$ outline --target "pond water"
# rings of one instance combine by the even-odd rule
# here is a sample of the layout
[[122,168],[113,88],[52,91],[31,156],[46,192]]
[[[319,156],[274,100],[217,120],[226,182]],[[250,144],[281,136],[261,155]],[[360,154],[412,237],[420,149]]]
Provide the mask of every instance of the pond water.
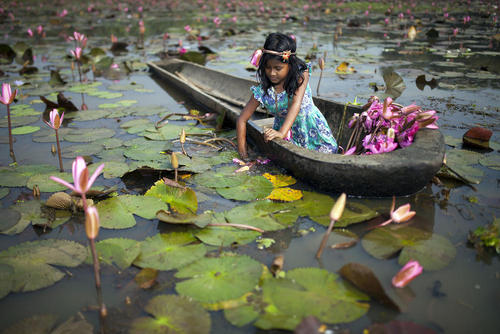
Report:
[[[319,91],[320,95],[343,103],[357,101],[364,104],[370,95],[384,93],[382,73],[392,70],[401,76],[406,86],[397,102],[404,105],[414,103],[438,111],[440,131],[445,135],[450,165],[478,182],[471,187],[457,181],[443,178],[410,196],[396,198],[396,206],[409,203],[417,215],[406,225],[428,232],[423,239],[445,238],[456,252],[439,270],[427,270],[403,289],[392,288],[391,279],[401,268],[397,255],[377,260],[360,242],[370,231],[370,227],[387,219],[392,198],[348,198],[348,203],[361,204],[380,213],[381,218],[348,226],[361,240],[349,249],[326,249],[319,261],[314,256],[326,228],[307,214],[301,215],[291,227],[257,237],[275,240],[269,248],[260,249],[257,241],[226,247],[207,245],[206,252],[213,257],[224,251],[247,255],[269,267],[277,255],[284,255],[283,271],[313,267],[336,273],[347,263],[356,262],[369,267],[377,276],[388,295],[402,307],[399,313],[372,300],[367,313],[350,322],[327,322],[328,328],[359,333],[374,324],[396,321],[407,327],[410,321],[439,333],[493,332],[500,324],[497,314],[500,300],[500,261],[493,251],[481,255],[466,243],[469,232],[493,222],[500,215],[499,172],[500,45],[497,2],[436,1],[402,2],[381,1],[344,3],[340,1],[294,1],[279,3],[264,1],[226,2],[200,1],[143,1],[140,10],[135,2],[109,1],[105,4],[84,4],[60,1],[57,5],[40,5],[35,0],[14,4],[0,3],[2,42],[20,51],[32,47],[37,74],[19,76],[23,61],[1,62],[2,80],[19,89],[21,95],[11,107],[24,104],[34,118],[26,120],[17,115],[16,127],[28,125],[40,128],[31,133],[15,135],[14,149],[18,166],[45,164],[58,167],[58,157],[50,152],[55,140],[42,118],[45,106],[39,99],[39,94],[55,102],[57,92],[62,91],[80,110],[83,103],[89,108],[67,116],[61,130],[64,170],[70,173],[73,159],[77,154],[88,156],[97,166],[101,161],[111,166],[106,177],[100,176],[95,184],[102,187],[116,187],[118,195],[132,194],[143,195],[162,176],[173,178],[169,155],[159,156],[161,150],[181,151],[177,141],[171,145],[166,141],[134,142],[167,113],[187,113],[191,110],[209,111],[151,77],[144,63],[161,59],[165,47],[175,54],[179,40],[188,51],[198,50],[197,33],[204,37],[202,43],[217,54],[209,58],[205,66],[246,78],[255,77],[247,70],[249,57],[271,31],[280,31],[296,35],[299,57],[310,58],[313,65],[311,87],[315,93],[320,72],[316,60],[326,53],[326,66]],[[93,326],[108,333],[128,332],[134,319],[146,315],[145,306],[155,295],[174,294],[181,278],[175,277],[177,270],[160,270],[154,287],[142,290],[133,279],[142,268],[101,265],[102,294],[109,313],[102,326],[99,321],[92,265],[82,264],[76,267],[57,266],[66,276],[53,285],[33,291],[8,293],[15,288],[1,286],[0,293],[7,291],[0,301],[0,328],[6,328],[38,314],[55,314],[58,324],[79,313]],[[76,213],[65,223],[51,230],[30,225],[13,235],[0,234],[0,251],[31,241],[54,239],[71,240],[87,246],[82,214]],[[79,92],[77,69],[71,70],[70,50],[75,45],[66,39],[75,30],[89,37],[85,55],[93,48],[101,48],[111,60],[100,76],[95,76],[86,64],[87,87],[94,81],[99,84],[93,91]],[[11,163],[6,122],[2,120],[0,139],[0,190],[3,215],[12,214],[10,207],[21,201],[33,202],[32,189],[27,186],[11,184],[14,176],[5,172]],[[134,214],[135,226],[121,229],[101,228],[98,239],[125,238],[142,241],[159,233],[197,233],[195,227],[178,227]],[[198,215],[207,210],[226,212],[249,203],[224,198],[213,189],[198,184],[195,178],[190,184],[198,198]],[[251,323],[238,327],[227,321],[223,311],[210,311],[212,333],[254,333],[280,331],[259,329]],[[492,130],[491,150],[462,149],[461,138],[474,125]],[[417,252],[428,258],[449,256],[442,251],[442,242],[423,243]],[[252,168],[251,175],[287,173],[272,163]],[[336,198],[335,188],[329,193],[320,192],[299,180],[292,188]],[[111,53],[111,33],[128,45],[126,52]],[[54,88],[48,84],[51,70],[58,70],[66,85]],[[188,143],[185,148],[193,156],[207,155],[208,147]],[[142,153],[149,154],[148,144],[155,150],[149,169],[136,170],[148,159],[137,158]],[[410,237],[396,236],[401,247],[418,248]],[[132,131],[126,122],[145,118],[147,126]],[[71,138],[71,128],[90,129],[83,139]],[[355,70],[341,75],[335,68],[345,61]],[[434,78],[437,83],[418,88],[416,81],[421,74],[429,84]],[[39,275],[28,270],[23,278],[26,282],[37,281]],[[122,94],[109,98],[96,96],[95,90]],[[168,123],[190,127],[195,121],[172,120]],[[145,27],[144,42],[140,43],[139,22],[142,18]],[[416,27],[417,37],[411,41],[407,35],[411,25]],[[38,211],[23,218],[34,222],[41,215]],[[432,28],[440,35],[432,39],[426,35]],[[43,203],[53,191],[40,193]],[[37,25],[43,25],[43,38],[36,30]],[[135,151],[127,150],[133,143],[140,143]],[[130,174],[116,172],[125,165]],[[0,264],[5,268],[5,259],[0,252]],[[230,128],[221,135],[234,136]],[[35,267],[41,264],[35,260],[27,265]],[[130,105],[108,106],[121,101]],[[26,33],[29,27],[33,32],[33,38]],[[230,156],[223,165],[232,165]],[[112,135],[101,134],[101,127]],[[338,307],[335,312],[350,312]],[[194,30],[187,33],[186,24]],[[220,17],[220,26],[213,22]],[[90,137],[100,138],[88,143]]]

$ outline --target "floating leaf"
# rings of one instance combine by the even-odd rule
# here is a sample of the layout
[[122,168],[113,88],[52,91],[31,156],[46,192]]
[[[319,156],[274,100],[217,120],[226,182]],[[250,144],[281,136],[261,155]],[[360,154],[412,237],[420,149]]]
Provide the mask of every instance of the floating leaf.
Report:
[[109,138],[101,141],[100,142],[104,147],[107,151],[108,150],[120,147],[123,145],[123,140],[118,138]]
[[[11,117],[11,126],[14,127],[28,125],[33,123],[39,121],[40,117],[41,116],[23,116],[21,117]],[[8,121],[7,117],[3,117],[5,118],[0,119],[0,127],[4,127],[7,128],[8,126]]]
[[265,173],[261,176],[263,176],[271,182],[275,188],[281,187],[285,187],[296,183],[296,181],[292,176],[282,175],[272,175],[268,173]]
[[230,223],[250,225],[267,231],[276,231],[288,227],[289,223],[281,223],[273,217],[273,213],[281,211],[283,207],[280,203],[274,203],[268,200],[264,200],[262,201],[254,202],[235,207],[225,213],[225,217]]
[[99,144],[77,144],[79,145],[75,145],[65,146],[62,150],[62,156],[65,158],[75,158],[78,156],[90,156],[96,154],[97,154],[103,150],[103,146]]
[[176,284],[176,291],[180,294],[202,302],[213,303],[219,301],[228,300],[237,298],[254,289],[258,282],[262,272],[262,267],[260,263],[247,256],[243,255],[239,256],[225,255],[218,258],[204,258],[185,267],[179,270],[175,276],[179,278],[190,278]]
[[395,310],[400,311],[400,307],[387,295],[379,280],[370,268],[364,265],[357,263],[352,263],[352,262],[343,266],[339,271],[340,275],[362,291],[380,302],[387,305]]
[[456,250],[449,240],[442,236],[419,229],[407,226],[400,227],[382,227],[366,234],[362,240],[362,245],[365,250],[373,256],[379,259],[387,259],[401,250],[398,262],[400,265],[404,265],[410,260],[416,260],[423,266],[425,270],[438,270],[443,268],[449,264],[454,258],[456,254]]
[[168,234],[158,234],[141,242],[141,255],[134,261],[134,265],[144,268],[151,268],[161,270],[170,270],[180,268],[193,262],[204,256],[206,252],[206,247],[202,244],[193,244],[197,241],[190,233],[172,232]]
[[64,140],[71,142],[85,142],[87,143],[97,141],[115,136],[115,132],[113,129],[105,128],[68,128],[66,133],[63,136]]
[[167,208],[165,202],[160,198],[152,196],[128,195],[122,195],[117,197],[123,205],[129,212],[137,215],[145,219],[152,219],[156,218],[156,213],[160,210]]
[[[351,201],[349,201],[346,205],[342,215],[341,219],[335,223],[334,227],[344,227],[348,226],[352,224],[358,223],[369,220],[379,215],[376,211],[363,204]],[[326,215],[322,216],[317,216],[311,217],[311,219],[325,226],[328,226],[330,222],[330,217]]]
[[103,161],[99,162],[105,164],[105,166],[103,170],[103,175],[105,179],[119,178],[129,172],[129,167],[127,163],[118,161]]
[[[96,245],[96,249],[100,263],[103,263],[109,265],[115,265],[124,270],[130,266],[140,253],[141,249],[140,242],[132,239],[120,238],[112,238],[99,241]],[[86,262],[88,263],[92,263],[92,255],[90,249],[88,249],[88,256]]]
[[156,279],[158,275],[158,270],[150,268],[144,268],[134,277],[134,281],[143,289],[148,289],[152,287],[156,283]]
[[73,184],[73,179],[72,175],[68,173],[55,172],[53,173],[39,174],[31,176],[27,181],[26,186],[31,189],[36,185],[38,186],[41,192],[52,192],[63,191],[67,189],[67,187],[50,179],[50,176],[55,176],[68,182]]
[[198,205],[195,192],[189,188],[185,188],[183,189],[174,187],[167,185],[161,180],[158,180],[145,194],[145,196],[153,196],[161,199],[165,202],[169,204],[172,209],[182,214],[189,213],[196,213]]
[[2,219],[0,222],[0,233],[4,233],[4,231],[7,231],[17,224],[17,223],[21,217],[21,214],[17,211],[12,209],[6,208],[0,208],[0,217],[1,215]]
[[[453,149],[446,152],[446,164],[463,177],[464,177],[471,182],[476,184],[480,183],[481,180],[484,174],[482,170],[471,166],[479,163],[479,159],[483,156],[476,152],[465,150],[457,149]],[[444,167],[439,171],[438,175],[442,177],[446,177],[461,180],[454,173],[450,171],[445,167]]]
[[57,316],[52,314],[44,314],[40,315],[35,315],[28,318],[25,318],[9,327],[1,332],[4,334],[25,334],[29,333],[42,334],[51,333],[51,329],[53,328],[57,321]]
[[298,200],[302,198],[303,194],[301,190],[297,190],[287,187],[283,187],[285,188],[276,188],[272,190],[271,194],[266,197],[267,199],[286,202],[290,202]]
[[170,333],[197,334],[206,334],[210,333],[211,325],[210,315],[200,304],[185,297],[174,295],[159,295],[149,301],[145,310],[154,317],[144,317],[136,319],[132,322],[130,334],[147,334]]
[[480,164],[491,169],[496,170],[500,170],[500,156],[498,155],[488,155],[483,157],[479,160],[479,162]]
[[71,119],[74,121],[89,121],[101,119],[106,117],[109,113],[109,111],[103,110],[86,110],[84,111],[79,111],[69,112],[65,113],[65,118]]
[[251,242],[255,240],[261,234],[255,231],[239,229],[234,227],[226,226],[207,226],[199,232],[194,235],[204,243],[209,245],[218,246],[231,246],[235,244],[243,245]]
[[342,62],[341,64],[336,67],[335,73],[340,74],[347,74],[356,72],[354,68],[353,67],[349,67],[349,63],[347,62]]
[[14,128],[12,130],[12,135],[21,135],[28,134],[36,132],[40,130],[40,127],[38,126],[24,126],[20,127]]
[[244,182],[238,185],[232,187],[220,188],[221,187],[216,188],[217,193],[225,198],[243,201],[249,201],[257,199],[261,199],[266,197],[270,194],[273,189],[272,183],[263,176],[248,176]]
[[84,261],[86,256],[85,247],[75,242],[65,240],[49,239],[22,243],[0,252],[0,263],[9,265],[14,269],[13,278],[13,284],[12,292],[25,291],[32,291],[52,285],[63,278],[65,274],[51,265],[57,266],[76,267]]
[[10,192],[8,188],[0,188],[0,199],[1,199],[7,196],[9,193]]
[[102,85],[102,83],[97,81],[93,82],[83,83],[77,83],[75,84],[70,88],[69,89],[70,92],[79,93],[87,93],[91,91],[94,91],[97,87]]
[[96,206],[98,210],[100,219],[101,228],[118,229],[123,229],[132,227],[136,225],[135,217],[129,212],[127,208],[118,197],[114,197],[98,202]]
[[247,180],[248,176],[242,173],[234,173],[235,169],[233,166],[225,166],[221,167],[214,171],[208,171],[202,174],[198,174],[192,179],[192,183],[202,186],[215,188],[218,187],[234,187],[239,185],[243,183]]
[[406,88],[406,87],[403,80],[401,76],[391,69],[388,69],[383,71],[383,77],[385,84],[386,88],[385,93],[386,94],[390,96],[394,99],[398,98]]
[[143,132],[145,130],[154,126],[152,122],[148,119],[135,119],[125,122],[120,125],[120,128],[124,129],[130,134],[134,134]]
[[126,84],[113,84],[108,86],[109,91],[110,90],[119,91],[123,91],[134,90],[139,88],[143,88],[143,86],[142,84],[138,84],[134,82]]

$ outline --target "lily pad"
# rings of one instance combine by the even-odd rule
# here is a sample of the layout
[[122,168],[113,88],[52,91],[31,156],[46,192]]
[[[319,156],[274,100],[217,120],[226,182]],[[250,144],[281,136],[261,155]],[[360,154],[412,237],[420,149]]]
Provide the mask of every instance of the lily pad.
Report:
[[38,186],[41,192],[52,192],[63,191],[67,189],[67,187],[50,179],[50,176],[55,176],[68,182],[71,183],[73,182],[73,178],[71,174],[67,173],[56,172],[52,173],[39,174],[34,175],[29,178],[26,184],[27,187],[31,189],[36,185]]
[[0,188],[0,199],[1,199],[8,195],[10,191],[9,190],[8,188]]
[[167,112],[167,110],[164,106],[156,105],[151,105],[147,106],[135,106],[129,107],[131,114],[131,115],[138,116],[151,116],[160,115]]
[[94,91],[97,87],[102,85],[102,83],[97,81],[96,82],[88,83],[78,83],[74,85],[71,88],[67,89],[71,92],[78,93],[87,93],[91,91]]
[[185,297],[174,295],[159,295],[149,301],[145,310],[154,317],[143,317],[133,320],[130,331],[131,334],[147,334],[170,333],[197,334],[206,334],[210,333],[211,325],[210,314],[198,303]]
[[0,186],[13,187],[20,187],[25,186],[29,178],[35,174],[56,173],[58,172],[58,167],[51,165],[19,165],[12,167],[0,167]]
[[63,135],[64,140],[71,142],[85,142],[87,143],[113,137],[115,135],[115,131],[113,129],[105,128],[72,128],[67,130],[69,131]]
[[63,278],[66,274],[50,265],[58,266],[75,267],[81,264],[85,259],[85,247],[78,243],[66,240],[50,239],[22,243],[0,252],[0,264],[6,264],[12,267],[14,271],[12,279],[13,283],[12,292],[21,292],[32,291],[52,285]]
[[106,109],[124,107],[128,107],[132,105],[137,103],[137,101],[135,100],[121,100],[114,103],[107,103],[98,105],[98,108],[101,109]]
[[103,150],[103,146],[99,144],[82,144],[66,146],[62,149],[62,156],[65,158],[75,158],[78,156],[89,156],[97,154]]
[[148,119],[140,118],[142,119],[135,119],[125,122],[120,125],[120,128],[124,129],[130,134],[135,134],[143,132],[145,130],[154,126],[152,122]]
[[0,208],[0,217],[1,215],[2,219],[0,222],[0,233],[2,233],[10,229],[17,224],[17,223],[21,217],[21,215],[18,211],[7,208]]
[[18,104],[10,106],[11,112],[11,117],[30,116],[40,116],[40,112],[39,112],[34,109],[29,105],[25,104]]
[[209,245],[218,246],[231,246],[235,244],[243,245],[254,241],[257,237],[261,235],[259,232],[248,230],[244,230],[228,226],[207,226],[199,232],[194,235],[204,243]]
[[281,203],[274,203],[268,200],[264,200],[262,201],[254,202],[235,207],[225,213],[225,217],[230,223],[250,225],[264,230],[265,231],[274,231],[286,228],[291,223],[285,222],[281,223],[276,219],[274,218],[273,213],[281,211],[284,207]]
[[224,255],[218,258],[204,258],[185,267],[179,270],[175,276],[178,278],[189,278],[176,284],[176,291],[181,295],[189,297],[201,302],[212,303],[225,300],[235,299],[254,289],[258,282],[262,272],[262,265],[258,262],[247,256],[242,255],[238,256],[228,255]]
[[212,129],[201,128],[190,125],[185,125],[183,126],[175,124],[168,123],[167,125],[160,128],[156,130],[146,131],[144,135],[146,138],[154,140],[170,140],[174,139],[179,138],[182,129],[184,129],[187,135],[199,134],[202,135],[210,135]]
[[93,91],[89,91],[87,94],[90,96],[94,96],[99,98],[112,99],[122,97],[123,95],[122,93],[116,92],[100,91],[97,90]]
[[118,161],[105,161],[105,166],[103,170],[103,174],[104,178],[109,179],[122,177],[124,175],[129,172],[129,167],[127,163]]
[[140,161],[169,160],[167,156],[161,153],[170,147],[169,144],[163,142],[147,141],[142,141],[142,144],[129,146],[124,152],[125,156],[131,159]]
[[[335,223],[334,227],[344,227],[348,226],[352,224],[363,222],[372,219],[380,214],[367,206],[360,203],[350,201],[346,203],[344,211],[340,220]],[[317,216],[309,217],[313,220],[324,226],[328,226],[330,222],[330,218],[329,215],[324,215],[322,216]]]
[[51,329],[53,328],[57,321],[57,316],[52,314],[40,314],[25,318],[20,321],[15,323],[1,332],[4,334],[25,334],[29,333],[42,334],[46,334],[51,333]]
[[291,176],[283,175],[272,175],[268,173],[265,173],[262,175],[272,183],[274,187],[278,188],[279,187],[284,187],[295,184],[296,180]]
[[[40,116],[23,116],[19,117],[11,117],[11,126],[14,127],[28,125],[38,121],[40,118]],[[0,120],[0,127],[8,128],[8,121],[7,116],[1,119]]]
[[166,209],[166,204],[162,199],[152,196],[128,195],[122,195],[117,197],[123,205],[129,212],[137,215],[145,219],[152,219],[156,218],[156,213],[160,210]]
[[272,190],[271,194],[270,194],[265,198],[272,200],[286,202],[290,202],[298,200],[302,198],[303,194],[301,190],[298,190],[287,187],[282,187],[284,188],[276,188]]
[[106,117],[109,113],[109,111],[103,110],[86,110],[84,111],[77,111],[66,113],[65,114],[65,118],[71,119],[75,121],[89,121],[101,119]]
[[12,135],[21,135],[28,134],[36,132],[40,130],[40,127],[38,126],[24,126],[20,127],[14,128],[12,130]]
[[407,226],[397,227],[385,227],[379,228],[366,234],[362,240],[362,245],[365,250],[373,256],[379,259],[386,259],[401,251],[398,261],[399,265],[404,265],[410,260],[416,260],[422,265],[425,270],[438,270],[443,268],[449,264],[454,258],[456,254],[456,249],[449,240],[442,236],[419,229]]
[[[140,253],[141,249],[140,246],[140,242],[132,239],[120,238],[111,238],[100,241],[96,244],[96,249],[100,263],[104,263],[108,265],[115,265],[123,270],[130,266]],[[86,262],[88,263],[92,263],[92,255],[90,249],[88,249],[88,256]]]
[[243,183],[250,177],[243,173],[234,173],[236,168],[232,166],[225,166],[213,171],[208,171],[202,174],[198,174],[192,179],[192,183],[202,186],[215,188],[220,187],[234,187],[239,185]]
[[161,180],[158,180],[145,194],[145,196],[151,196],[159,198],[170,205],[170,208],[175,211],[182,214],[189,213],[196,213],[198,204],[195,192],[189,188],[185,188],[183,189],[174,187],[167,185]]
[[482,157],[479,161],[480,164],[491,169],[498,170],[500,170],[500,155],[489,155]]
[[158,234],[141,242],[141,252],[138,258],[134,261],[134,265],[144,268],[151,268],[161,270],[170,270],[180,268],[189,264],[199,259],[205,255],[206,251],[206,247],[202,244],[196,244],[196,239],[189,233],[173,232],[166,234]]
[[273,189],[272,183],[263,176],[249,176],[244,182],[236,186],[223,188],[216,188],[217,193],[225,198],[243,201],[251,201],[257,199],[261,199],[266,197],[270,194]]
[[123,145],[123,140],[118,138],[109,138],[101,141],[100,142],[104,147],[107,151],[108,150],[120,147]]
[[127,208],[118,197],[114,197],[98,202],[96,206],[98,210],[100,219],[100,223],[102,228],[114,229],[124,229],[132,227],[136,225],[135,219]]
[[110,90],[117,91],[123,91],[134,90],[139,88],[143,88],[143,86],[142,84],[138,84],[134,82],[126,84],[113,84],[108,86],[109,91]]

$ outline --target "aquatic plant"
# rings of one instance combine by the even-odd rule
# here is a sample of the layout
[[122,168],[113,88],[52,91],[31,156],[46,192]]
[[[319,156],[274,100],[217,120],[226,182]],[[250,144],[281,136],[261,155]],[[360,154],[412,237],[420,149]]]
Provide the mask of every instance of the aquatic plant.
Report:
[[14,163],[16,160],[14,152],[13,147],[12,128],[11,123],[10,104],[12,104],[19,90],[15,89],[13,93],[12,92],[10,84],[6,83],[2,83],[2,94],[0,97],[0,103],[6,105],[7,109],[8,125],[9,137],[9,141],[10,155],[13,159]]
[[332,208],[331,212],[330,213],[330,223],[326,232],[323,238],[319,248],[316,254],[316,258],[318,259],[320,258],[324,248],[325,247],[329,236],[331,232],[335,222],[339,220],[341,217],[343,213],[345,207],[346,199],[346,194],[342,193],[337,200]]
[[[374,95],[365,106],[366,110],[361,113],[355,113],[348,123],[349,128],[354,128],[345,150],[351,152],[352,147],[356,147],[356,154],[376,154],[390,152],[400,147],[402,148],[407,147],[413,142],[415,135],[419,129],[423,128],[438,129],[436,122],[438,118],[435,110],[422,111],[421,107],[413,104],[408,106],[402,106],[393,102],[392,98],[388,97],[382,102]],[[364,135],[363,139],[359,142],[362,135]]]
[[60,172],[64,172],[64,171],[61,154],[61,150],[60,146],[58,130],[60,127],[63,121],[64,117],[64,111],[60,117],[57,109],[53,109],[49,114],[50,118],[50,123],[46,121],[44,121],[46,124],[55,130],[56,138],[57,150],[59,161]]
[[393,286],[399,288],[403,288],[408,284],[415,278],[423,272],[423,268],[418,261],[412,260],[407,262],[405,266],[393,277],[392,282]]

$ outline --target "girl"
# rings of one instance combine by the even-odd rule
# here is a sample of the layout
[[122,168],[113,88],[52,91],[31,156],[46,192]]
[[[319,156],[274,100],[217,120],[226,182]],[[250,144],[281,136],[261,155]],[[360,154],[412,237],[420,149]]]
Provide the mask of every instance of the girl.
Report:
[[273,128],[264,130],[264,140],[267,142],[277,138],[288,140],[298,146],[326,153],[335,153],[337,149],[337,143],[324,117],[319,110],[313,103],[311,90],[308,83],[310,69],[304,62],[296,56],[296,42],[290,37],[280,33],[272,33],[267,37],[263,48],[254,52],[252,63],[258,67],[257,74],[259,85],[251,87],[253,94],[239,116],[237,123],[237,137],[239,154],[243,160],[248,159],[246,144],[246,123],[260,104],[275,116]]

